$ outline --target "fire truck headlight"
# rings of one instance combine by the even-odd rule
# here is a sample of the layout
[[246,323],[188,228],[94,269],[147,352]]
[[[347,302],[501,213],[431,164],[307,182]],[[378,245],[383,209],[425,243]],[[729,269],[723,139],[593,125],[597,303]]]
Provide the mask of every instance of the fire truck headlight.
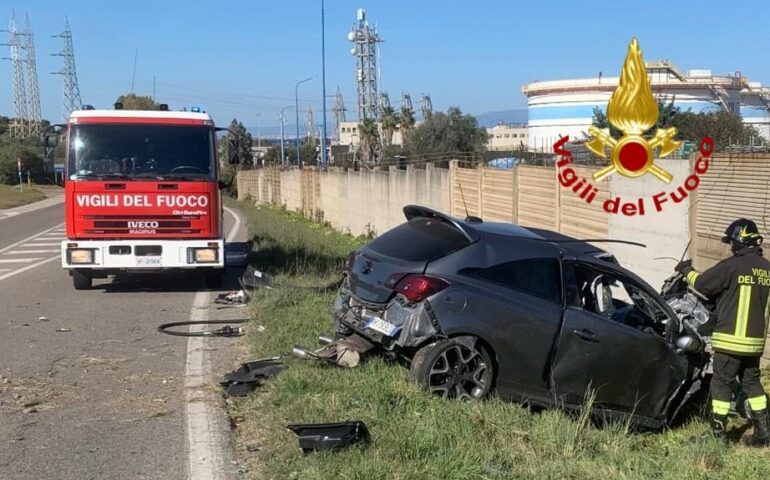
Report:
[[218,248],[188,248],[188,263],[218,263]]
[[73,264],[94,264],[94,249],[68,249],[67,251],[68,263]]

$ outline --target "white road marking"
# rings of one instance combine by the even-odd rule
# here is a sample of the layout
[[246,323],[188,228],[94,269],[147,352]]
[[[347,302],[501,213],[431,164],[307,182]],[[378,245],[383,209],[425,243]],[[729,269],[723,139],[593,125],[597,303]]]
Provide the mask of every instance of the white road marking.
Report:
[[56,226],[37,233],[31,236],[26,238],[0,249],[0,253],[10,250],[18,246],[26,243],[40,236],[41,235],[49,232],[56,228],[60,228],[59,227],[64,224],[60,224]]
[[60,246],[59,242],[50,243],[52,242],[43,242],[33,241],[28,243],[29,246],[33,247],[54,246]]
[[[189,451],[189,480],[213,480],[227,478],[225,461],[222,454],[226,446],[225,427],[220,427],[215,406],[221,402],[221,397],[206,387],[211,380],[209,352],[204,344],[206,337],[189,337],[187,346],[185,379],[187,432]],[[193,321],[206,321],[209,316],[210,292],[198,291],[195,295],[189,318]],[[228,234],[226,241],[232,241],[237,234],[241,224],[240,216],[232,210],[224,207],[235,219],[235,224]],[[191,332],[204,330],[206,326],[194,325],[189,327]]]
[[36,258],[22,258],[4,259],[0,259],[0,263],[27,263],[35,261],[41,260],[41,256]]
[[52,253],[57,253],[61,251],[57,249],[53,249],[33,250],[20,249],[18,250],[10,251],[3,254],[6,255],[10,255],[29,254]]
[[55,256],[41,261],[10,272],[5,274],[0,274],[0,280],[3,280],[37,267],[44,264],[48,263],[54,260],[59,260],[60,258],[59,256]]

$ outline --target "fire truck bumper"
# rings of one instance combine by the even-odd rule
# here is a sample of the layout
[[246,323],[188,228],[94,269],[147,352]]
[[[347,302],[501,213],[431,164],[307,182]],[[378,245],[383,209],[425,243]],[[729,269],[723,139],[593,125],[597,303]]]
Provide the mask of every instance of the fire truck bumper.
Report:
[[224,240],[213,240],[66,240],[61,243],[61,251],[62,267],[66,269],[81,268],[93,270],[110,270],[121,271],[207,268],[211,269],[224,268],[225,262]]

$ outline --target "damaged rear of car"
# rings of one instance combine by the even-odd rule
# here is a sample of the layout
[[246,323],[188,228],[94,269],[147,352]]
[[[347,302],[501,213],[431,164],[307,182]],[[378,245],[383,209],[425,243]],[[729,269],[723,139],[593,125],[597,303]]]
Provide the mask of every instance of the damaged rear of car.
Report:
[[669,424],[683,403],[698,390],[708,358],[697,340],[666,302],[646,283],[617,264],[610,254],[592,245],[554,232],[524,228],[517,225],[462,221],[424,207],[408,206],[404,210],[407,222],[390,230],[350,256],[345,279],[333,306],[336,336],[362,336],[388,355],[403,357],[411,361],[410,377],[419,385],[442,397],[480,399],[495,389],[502,398],[540,405],[580,409],[588,396],[594,396],[594,411],[608,416],[631,416],[637,424],[655,428]]

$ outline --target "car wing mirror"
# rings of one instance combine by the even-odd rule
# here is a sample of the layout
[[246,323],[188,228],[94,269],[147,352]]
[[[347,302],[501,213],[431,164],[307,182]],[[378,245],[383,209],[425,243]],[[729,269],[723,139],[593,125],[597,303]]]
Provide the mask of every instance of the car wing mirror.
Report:
[[239,157],[238,153],[239,149],[239,143],[237,139],[231,139],[228,143],[228,163],[232,165],[239,163]]
[[690,335],[685,335],[678,338],[675,343],[677,348],[678,349],[688,353],[697,353],[703,350],[703,344],[699,339],[694,336]]

